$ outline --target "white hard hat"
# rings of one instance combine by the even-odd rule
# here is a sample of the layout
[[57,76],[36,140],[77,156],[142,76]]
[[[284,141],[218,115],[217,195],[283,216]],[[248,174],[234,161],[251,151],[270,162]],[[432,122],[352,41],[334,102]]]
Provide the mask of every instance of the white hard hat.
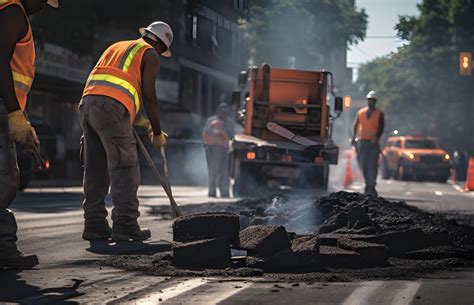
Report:
[[59,6],[59,0],[48,0],[47,3],[49,5],[54,8],[58,8]]
[[368,99],[373,99],[377,100],[378,98],[376,92],[373,90],[369,92],[366,97]]
[[151,23],[147,28],[140,28],[139,31],[143,38],[147,33],[151,33],[152,34],[158,38],[166,45],[167,49],[166,51],[161,54],[161,55],[165,57],[169,57],[171,56],[171,52],[170,47],[172,43],[173,39],[173,33],[171,27],[166,23],[164,22],[159,21]]

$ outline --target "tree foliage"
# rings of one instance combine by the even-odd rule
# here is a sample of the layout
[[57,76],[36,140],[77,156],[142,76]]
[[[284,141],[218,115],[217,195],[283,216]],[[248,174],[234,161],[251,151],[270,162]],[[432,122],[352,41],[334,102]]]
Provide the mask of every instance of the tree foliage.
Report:
[[406,45],[400,48],[397,52],[362,65],[359,71],[358,85],[361,95],[370,90],[377,90],[380,96],[381,107],[386,111],[388,129],[397,129],[406,134],[416,134],[438,136],[450,147],[458,146],[466,149],[474,142],[472,139],[473,101],[474,94],[472,77],[464,77],[459,75],[459,51],[474,51],[474,0],[424,0],[419,6],[420,16],[402,16],[396,26],[399,36],[407,41]]
[[250,0],[248,16],[240,21],[247,43],[252,61],[256,63],[265,61],[275,65],[287,66],[289,58],[294,57],[296,61],[296,67],[303,68],[319,66],[325,63],[333,52],[349,45],[355,44],[366,36],[367,16],[364,10],[357,10],[351,0]]

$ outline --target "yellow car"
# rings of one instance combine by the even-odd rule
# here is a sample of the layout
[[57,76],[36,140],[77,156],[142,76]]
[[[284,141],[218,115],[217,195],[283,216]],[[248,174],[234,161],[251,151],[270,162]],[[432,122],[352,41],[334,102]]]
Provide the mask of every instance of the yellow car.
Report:
[[381,162],[382,176],[385,180],[391,177],[402,180],[415,179],[424,179],[435,180],[441,182],[446,182],[450,175],[450,155],[444,150],[440,148],[438,140],[432,137],[402,136],[394,136],[388,138],[382,152]]

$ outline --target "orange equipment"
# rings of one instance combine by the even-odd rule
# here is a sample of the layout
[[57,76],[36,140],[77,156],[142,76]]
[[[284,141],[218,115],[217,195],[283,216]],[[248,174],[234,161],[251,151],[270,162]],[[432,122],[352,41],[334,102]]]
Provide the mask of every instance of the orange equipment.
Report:
[[343,185],[346,190],[353,182],[352,164],[352,160],[351,151],[347,151],[346,154],[346,165],[345,170],[344,181]]
[[[17,43],[10,62],[10,66],[12,71],[16,96],[21,110],[25,109],[27,101],[27,97],[32,85],[35,73],[35,47],[30,23],[28,21],[28,30],[26,35],[19,41]],[[5,1],[0,1],[0,11],[11,5],[17,5],[22,9],[25,14],[25,18],[27,18],[26,12],[20,0],[9,0]]]
[[474,157],[470,157],[468,165],[468,170],[467,172],[465,189],[467,191],[474,191]]
[[142,39],[118,42],[109,47],[102,55],[89,77],[82,96],[91,95],[102,95],[111,97],[122,103],[126,107],[130,114],[130,119],[132,124],[142,104],[142,59],[146,51],[153,47]]
[[[272,68],[266,63],[259,66],[253,66],[239,74],[239,91],[232,94],[235,106],[237,106],[243,129],[242,134],[236,134],[231,143],[230,152],[230,174],[234,181],[233,190],[235,196],[246,196],[258,191],[260,187],[298,186],[296,187],[327,188],[330,164],[337,164],[338,156],[338,148],[331,139],[331,125],[335,117],[330,120],[328,93],[332,92],[332,74],[327,71],[312,71]],[[342,111],[342,98],[334,98],[334,113]]]

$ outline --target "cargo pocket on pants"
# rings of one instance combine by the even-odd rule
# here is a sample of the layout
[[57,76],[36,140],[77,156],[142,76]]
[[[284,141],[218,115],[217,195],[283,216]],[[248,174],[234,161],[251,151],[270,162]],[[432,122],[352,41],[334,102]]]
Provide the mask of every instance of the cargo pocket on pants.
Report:
[[113,146],[112,159],[110,161],[112,168],[110,169],[117,169],[128,168],[138,166],[138,154],[135,139],[130,137],[113,137],[111,141]]

